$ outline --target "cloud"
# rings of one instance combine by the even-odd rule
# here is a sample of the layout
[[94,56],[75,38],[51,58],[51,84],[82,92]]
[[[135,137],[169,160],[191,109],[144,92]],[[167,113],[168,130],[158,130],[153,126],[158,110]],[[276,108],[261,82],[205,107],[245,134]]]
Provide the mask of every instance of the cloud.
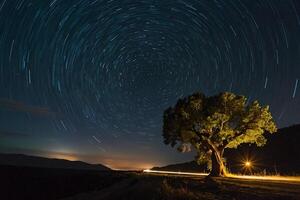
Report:
[[20,112],[24,112],[36,115],[44,116],[49,117],[55,117],[56,115],[56,113],[51,111],[48,107],[44,107],[28,105],[22,102],[9,99],[1,98],[0,99],[0,109],[4,109],[12,111]]

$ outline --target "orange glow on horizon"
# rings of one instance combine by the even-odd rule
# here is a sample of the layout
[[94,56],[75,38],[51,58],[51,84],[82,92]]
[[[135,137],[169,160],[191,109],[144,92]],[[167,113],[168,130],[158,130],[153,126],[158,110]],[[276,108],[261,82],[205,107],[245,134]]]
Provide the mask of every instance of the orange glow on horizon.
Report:
[[142,170],[150,168],[154,167],[153,166],[153,164],[146,163],[134,162],[126,160],[121,160],[105,159],[102,164],[103,164],[114,170]]
[[106,166],[114,170],[142,170],[150,168],[160,165],[160,163],[152,163],[140,161],[138,159],[132,158],[124,158],[120,156],[113,156],[109,158],[102,157],[97,155],[83,155],[69,152],[57,151],[53,151],[49,152],[46,152],[37,156],[42,156],[50,158],[59,159],[61,159],[73,161],[81,161],[86,162],[92,164],[101,164]]
[[58,152],[54,152],[48,155],[47,156],[47,157],[57,159],[62,159],[71,161],[75,161],[80,160],[76,155],[66,153]]

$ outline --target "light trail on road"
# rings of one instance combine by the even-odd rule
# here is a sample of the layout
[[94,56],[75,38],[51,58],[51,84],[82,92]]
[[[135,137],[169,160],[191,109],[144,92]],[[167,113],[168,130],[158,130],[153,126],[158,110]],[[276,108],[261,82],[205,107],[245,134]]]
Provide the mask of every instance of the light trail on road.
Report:
[[[226,178],[227,176],[228,178],[245,179],[258,180],[277,181],[283,181],[296,182],[300,182],[300,177],[296,176],[295,177],[289,176],[263,176],[247,175],[243,175],[227,174]],[[164,171],[145,169],[147,170],[143,170],[144,173],[150,173],[165,174],[182,175],[201,176],[206,176],[209,174],[207,173],[198,173],[186,172],[168,171]]]
[[148,173],[155,173],[164,174],[168,174],[183,175],[187,175],[202,176],[206,176],[209,174],[207,173],[196,173],[184,172],[168,171],[161,171],[155,170],[145,169],[147,170],[143,170],[143,172]]
[[247,175],[242,175],[228,174],[227,177],[241,179],[245,179],[262,180],[279,181],[287,181],[296,182],[300,182],[300,177],[284,176],[263,176]]

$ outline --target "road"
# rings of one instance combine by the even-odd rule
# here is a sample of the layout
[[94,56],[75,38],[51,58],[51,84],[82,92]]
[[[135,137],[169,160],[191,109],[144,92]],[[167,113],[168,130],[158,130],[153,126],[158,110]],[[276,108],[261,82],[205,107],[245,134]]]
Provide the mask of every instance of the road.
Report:
[[[300,177],[292,176],[262,176],[246,175],[242,175],[228,174],[227,177],[228,178],[251,180],[261,180],[266,181],[281,182],[279,183],[286,182],[292,182],[299,183],[300,185]],[[194,177],[201,176],[206,176],[209,174],[205,173],[198,173],[184,172],[168,171],[164,171],[152,170],[148,169],[143,171],[145,173],[167,174],[176,175],[181,175],[196,176]]]
[[209,174],[201,173],[178,172],[170,171],[145,170],[144,173],[135,172],[129,173],[127,178],[111,186],[98,191],[84,193],[65,199],[66,200],[111,200],[132,199],[155,200],[159,200],[163,199],[168,200],[180,200],[184,199],[197,200],[227,200],[229,199],[242,200],[300,200],[300,183],[297,178],[296,180],[286,179],[288,177],[272,177],[264,178],[252,176],[243,176],[225,177],[213,178],[213,182],[210,182],[204,178]]

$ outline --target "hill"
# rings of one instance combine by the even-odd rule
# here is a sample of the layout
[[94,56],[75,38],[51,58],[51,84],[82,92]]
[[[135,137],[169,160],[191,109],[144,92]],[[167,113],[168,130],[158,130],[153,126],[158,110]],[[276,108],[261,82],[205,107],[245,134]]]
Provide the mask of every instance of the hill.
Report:
[[206,172],[207,170],[207,169],[206,165],[198,165],[196,161],[189,161],[191,162],[186,162],[177,164],[173,164],[161,167],[153,167],[152,170],[170,171],[174,171],[181,172],[179,171],[186,172]]
[[111,169],[103,165],[99,164],[91,164],[80,161],[72,161],[61,159],[43,158],[45,157],[32,156],[20,154],[0,154],[0,165],[13,166],[35,167],[44,168],[66,169],[87,170],[95,170],[104,171],[111,170]]
[[[257,147],[254,145],[244,144],[236,149],[226,149],[224,154],[226,159],[227,166],[231,172],[238,173],[244,173],[243,162],[249,160],[253,162],[252,173],[260,173],[264,171],[270,174],[287,174],[291,175],[296,174],[300,174],[300,156],[299,152],[300,136],[300,125],[295,125],[285,128],[279,129],[277,133],[271,134],[266,135],[267,140],[267,144],[263,147]],[[154,167],[153,170],[187,171],[192,172],[202,172],[206,170],[205,166],[200,166],[194,161],[189,162],[159,167]]]

